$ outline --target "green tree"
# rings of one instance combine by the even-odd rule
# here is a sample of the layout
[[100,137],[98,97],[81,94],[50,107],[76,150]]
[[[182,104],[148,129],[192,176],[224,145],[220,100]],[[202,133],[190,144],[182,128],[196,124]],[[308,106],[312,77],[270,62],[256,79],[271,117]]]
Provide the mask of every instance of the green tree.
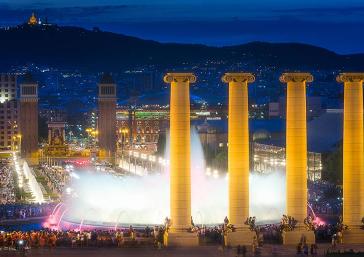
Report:
[[159,156],[164,156],[166,149],[166,133],[160,133],[158,140],[157,147],[157,152]]
[[322,174],[322,179],[338,185],[342,185],[343,181],[343,145],[341,141],[334,150],[330,152],[322,154],[322,167],[323,165]]

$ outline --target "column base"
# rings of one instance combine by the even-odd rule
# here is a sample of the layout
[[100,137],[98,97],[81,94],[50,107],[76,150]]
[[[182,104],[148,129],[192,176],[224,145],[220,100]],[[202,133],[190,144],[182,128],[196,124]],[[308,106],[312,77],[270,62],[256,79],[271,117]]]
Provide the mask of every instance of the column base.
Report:
[[196,233],[190,232],[165,232],[164,235],[164,245],[167,247],[192,247],[199,246],[199,239]]
[[346,244],[363,244],[364,242],[364,230],[359,227],[360,226],[350,227],[349,225],[349,229],[343,232],[342,239],[343,243]]
[[256,233],[255,231],[247,230],[239,230],[241,231],[228,232],[224,237],[224,242],[225,246],[230,247],[235,247],[239,245],[242,246],[244,245],[249,246],[253,244],[254,237],[256,237]]
[[315,235],[313,231],[309,231],[303,228],[298,228],[295,230],[286,232],[284,231],[282,232],[283,244],[286,245],[296,245],[303,241],[304,237],[305,239],[305,240],[308,245],[316,243],[315,242]]

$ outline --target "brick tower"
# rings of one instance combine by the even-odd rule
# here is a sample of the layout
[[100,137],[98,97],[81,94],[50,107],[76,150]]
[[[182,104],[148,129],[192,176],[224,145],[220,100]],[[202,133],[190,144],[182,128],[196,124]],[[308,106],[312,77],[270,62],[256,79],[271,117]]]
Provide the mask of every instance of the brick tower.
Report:
[[99,91],[98,96],[98,108],[99,106],[98,115],[98,128],[99,154],[100,159],[107,161],[114,164],[115,160],[116,138],[116,85],[111,75],[104,72],[98,86]]
[[20,85],[20,110],[19,121],[20,125],[21,147],[21,156],[26,159],[29,165],[38,165],[38,84],[33,78],[29,72],[24,77],[23,81]]

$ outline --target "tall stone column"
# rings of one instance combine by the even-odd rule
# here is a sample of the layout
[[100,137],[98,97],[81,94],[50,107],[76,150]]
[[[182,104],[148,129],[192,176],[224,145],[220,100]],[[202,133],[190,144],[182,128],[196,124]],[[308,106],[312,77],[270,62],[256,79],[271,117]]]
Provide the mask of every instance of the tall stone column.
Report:
[[189,246],[198,245],[198,239],[197,235],[188,231],[191,227],[191,185],[190,156],[190,103],[189,84],[196,82],[196,77],[191,73],[167,73],[164,78],[164,82],[171,84],[170,107],[170,208],[171,226],[169,230],[165,235],[165,244],[169,246],[173,246],[185,245]]
[[364,159],[363,136],[363,87],[364,73],[342,73],[337,76],[337,81],[344,84],[344,119],[343,142],[343,223],[349,226],[349,230],[344,232],[343,239],[345,243],[364,243],[364,232],[360,228],[361,224],[361,220],[364,215]]
[[307,136],[306,103],[306,82],[313,82],[313,76],[308,73],[283,73],[280,78],[280,82],[287,83],[286,124],[286,211],[287,215],[291,216],[297,220],[298,224],[295,230],[284,234],[283,239],[283,244],[298,244],[303,234],[308,243],[312,243],[316,240],[313,231],[307,231],[303,224],[304,220],[307,216]]
[[228,163],[229,185],[229,212],[228,217],[230,224],[234,226],[236,230],[232,233],[227,233],[225,242],[227,246],[247,245],[251,245],[255,233],[250,231],[248,227],[244,223],[249,216],[249,177],[250,173],[249,164],[249,124],[248,101],[248,83],[254,82],[255,78],[252,73],[227,73],[222,77],[222,81],[229,84],[229,101],[228,124]]
[[99,151],[99,155],[100,159],[108,161],[113,164],[115,163],[116,145],[116,85],[110,74],[103,74],[103,75],[98,86],[99,90],[98,107],[98,131]]
[[19,103],[20,101],[19,112],[20,133],[21,141],[21,157],[27,161],[30,166],[39,164],[38,141],[38,84],[33,78],[30,73],[25,75],[23,82],[20,85],[20,96]]

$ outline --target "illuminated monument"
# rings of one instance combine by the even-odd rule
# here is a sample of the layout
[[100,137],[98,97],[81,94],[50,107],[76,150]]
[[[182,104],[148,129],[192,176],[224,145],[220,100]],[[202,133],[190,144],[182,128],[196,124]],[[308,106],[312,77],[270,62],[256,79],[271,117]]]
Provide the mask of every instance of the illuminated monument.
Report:
[[191,195],[190,138],[190,107],[189,84],[196,82],[196,77],[191,73],[167,73],[164,78],[164,81],[171,84],[170,109],[170,209],[171,225],[168,232],[165,235],[165,244],[169,246],[194,246],[198,245],[198,238],[196,234],[188,231],[191,229]]
[[245,245],[251,245],[256,232],[250,231],[248,226],[244,224],[245,220],[249,217],[249,176],[250,172],[249,165],[249,125],[248,102],[248,83],[254,82],[255,79],[252,73],[226,73],[222,79],[224,83],[229,83],[229,91],[228,136],[228,163],[229,185],[229,212],[228,217],[229,221],[235,228],[235,232],[227,233],[226,240],[226,244],[230,246]]
[[343,143],[343,223],[349,226],[349,229],[343,233],[343,239],[344,243],[364,243],[364,232],[361,228],[361,220],[364,215],[364,167],[363,130],[363,87],[364,73],[343,73],[337,76],[337,81],[344,84],[344,120]]
[[33,26],[38,24],[38,22],[34,12],[33,12],[31,16],[28,21],[28,25],[29,25]]
[[112,78],[110,74],[104,73],[101,79],[98,87],[99,91],[98,96],[98,128],[99,154],[100,159],[108,161],[113,164],[115,161],[116,137],[116,85]]
[[52,121],[48,122],[48,144],[44,149],[45,153],[49,156],[66,156],[68,152],[68,147],[66,144],[66,137],[65,132],[66,122],[57,119]]
[[38,83],[34,81],[30,73],[25,75],[23,82],[20,85],[20,121],[21,149],[21,157],[26,159],[29,165],[37,165],[39,161],[38,157]]
[[313,82],[313,76],[308,73],[283,73],[280,78],[280,82],[287,83],[286,132],[286,213],[298,221],[296,228],[292,231],[283,233],[283,244],[296,244],[304,234],[308,243],[315,243],[315,237],[314,232],[306,230],[304,224],[304,220],[307,216],[307,146],[306,93],[306,82]]

